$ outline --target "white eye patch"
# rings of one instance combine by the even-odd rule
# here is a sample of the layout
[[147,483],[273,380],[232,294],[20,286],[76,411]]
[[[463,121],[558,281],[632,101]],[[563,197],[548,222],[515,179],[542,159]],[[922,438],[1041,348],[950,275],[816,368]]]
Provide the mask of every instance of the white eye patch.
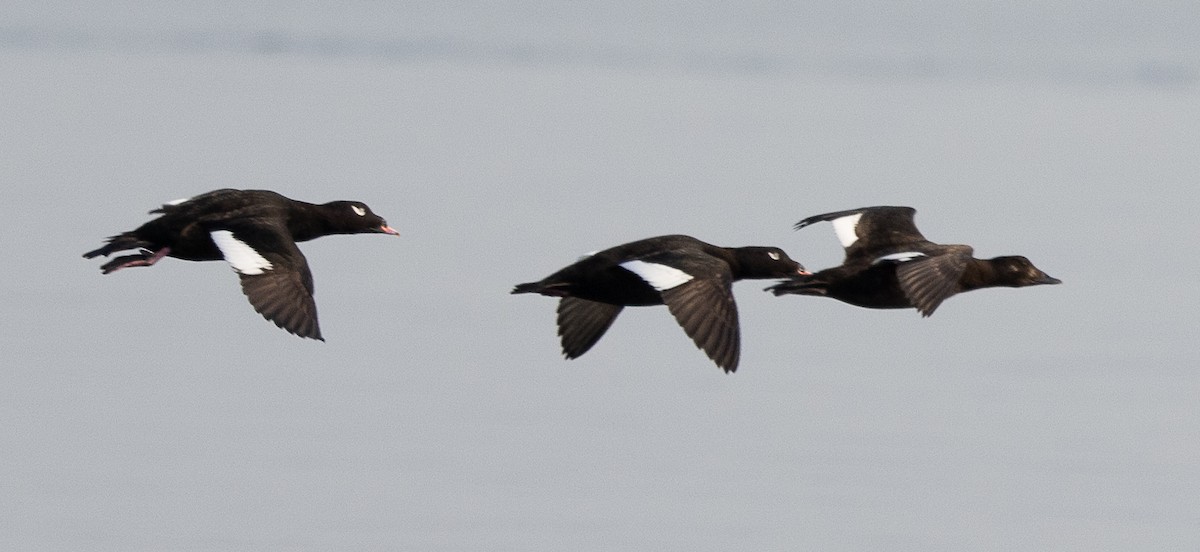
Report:
[[357,215],[361,216],[365,216],[366,212],[364,208],[357,205],[352,205],[351,207],[352,209]]
[[855,230],[858,223],[862,216],[862,212],[856,214],[838,218],[832,221],[836,235],[844,248],[848,248],[858,240],[858,237]]
[[237,273],[247,275],[258,275],[273,268],[272,263],[266,259],[251,247],[234,236],[232,232],[227,230],[217,230],[210,233],[211,238],[220,250],[224,258]]
[[664,291],[681,285],[693,279],[692,275],[670,266],[637,260],[630,260],[619,265],[635,274],[645,281],[658,291]]
[[768,256],[773,260],[779,260],[781,259],[781,255],[777,252],[771,251],[772,252],[768,252]]
[[913,259],[927,256],[923,253],[917,252],[900,252],[886,255],[879,257],[872,261],[872,265],[884,262],[905,262],[913,260]]

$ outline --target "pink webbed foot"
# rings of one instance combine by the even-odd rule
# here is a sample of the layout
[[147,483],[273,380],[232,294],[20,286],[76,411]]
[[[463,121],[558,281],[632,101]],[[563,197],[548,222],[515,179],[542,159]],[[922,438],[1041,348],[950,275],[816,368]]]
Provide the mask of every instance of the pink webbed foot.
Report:
[[107,274],[128,267],[151,266],[170,253],[170,247],[165,247],[153,253],[147,250],[142,250],[139,254],[117,257],[101,266],[102,273]]

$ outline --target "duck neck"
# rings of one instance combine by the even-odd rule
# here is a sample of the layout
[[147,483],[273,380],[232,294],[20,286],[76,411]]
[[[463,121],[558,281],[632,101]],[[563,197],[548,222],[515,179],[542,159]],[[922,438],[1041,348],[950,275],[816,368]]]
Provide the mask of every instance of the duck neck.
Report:
[[734,281],[739,280],[743,278],[743,269],[736,248],[729,248],[717,246],[705,247],[707,253],[712,256],[723,260],[729,267]]
[[1001,285],[997,280],[996,276],[997,272],[995,265],[990,260],[972,258],[968,263],[962,275],[959,279],[959,291],[962,292]]
[[310,240],[327,235],[342,233],[337,227],[325,206],[297,201],[291,205],[288,215],[288,228],[294,240],[298,242]]

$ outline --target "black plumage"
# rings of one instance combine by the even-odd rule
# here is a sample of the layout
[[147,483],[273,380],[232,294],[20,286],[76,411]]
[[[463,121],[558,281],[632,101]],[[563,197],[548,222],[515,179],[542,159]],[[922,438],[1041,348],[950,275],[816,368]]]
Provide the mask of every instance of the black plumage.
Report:
[[732,292],[732,282],[743,279],[781,278],[804,273],[803,267],[780,249],[772,247],[718,247],[685,235],[667,235],[635,241],[591,254],[539,281],[516,285],[512,293],[534,293],[561,298],[557,311],[557,323],[564,356],[574,358],[581,356],[599,340],[625,306],[665,305],[687,334],[720,367],[731,373],[736,370],[740,353],[740,341],[737,311]]
[[398,234],[362,202],[346,201],[314,204],[293,200],[272,191],[220,189],[183,200],[172,202],[150,212],[159,216],[133,230],[110,237],[104,246],[84,254],[85,258],[108,256],[120,251],[137,250],[135,254],[115,257],[100,267],[105,274],[129,267],[151,266],[166,256],[193,261],[227,260],[239,275],[243,291],[256,311],[281,328],[298,336],[322,340],[313,295],[313,279],[307,261],[295,243],[333,234],[377,233]]

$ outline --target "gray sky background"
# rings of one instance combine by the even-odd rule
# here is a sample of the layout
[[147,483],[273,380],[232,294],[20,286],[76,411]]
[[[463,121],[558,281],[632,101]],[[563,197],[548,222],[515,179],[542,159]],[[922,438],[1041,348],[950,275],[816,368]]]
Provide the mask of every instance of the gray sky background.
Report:
[[[2,205],[0,455],[0,546],[6,550],[1184,550],[1200,548],[1200,348],[1197,344],[1200,141],[1200,4],[1189,2],[921,2],[819,2],[791,3],[382,3],[7,3],[0,8],[0,175],[9,193]],[[929,320],[911,311],[870,311],[819,298],[769,296],[762,281],[736,284],[744,346],[739,374],[725,375],[697,350],[663,309],[628,309],[592,352],[569,363],[559,357],[552,298],[507,295],[512,284],[542,277],[588,251],[658,234],[682,232],[722,245],[778,245],[814,270],[837,264],[842,254],[828,225],[792,232],[792,223],[811,214],[875,204],[914,205],[922,232],[935,241],[972,244],[980,257],[1023,253],[1065,285],[979,291],[952,298]],[[273,189],[299,200],[365,200],[403,235],[330,237],[302,245],[314,272],[325,343],[301,340],[276,329],[251,310],[227,264],[174,261],[106,276],[78,256],[115,232],[133,228],[160,202],[226,186]]]

